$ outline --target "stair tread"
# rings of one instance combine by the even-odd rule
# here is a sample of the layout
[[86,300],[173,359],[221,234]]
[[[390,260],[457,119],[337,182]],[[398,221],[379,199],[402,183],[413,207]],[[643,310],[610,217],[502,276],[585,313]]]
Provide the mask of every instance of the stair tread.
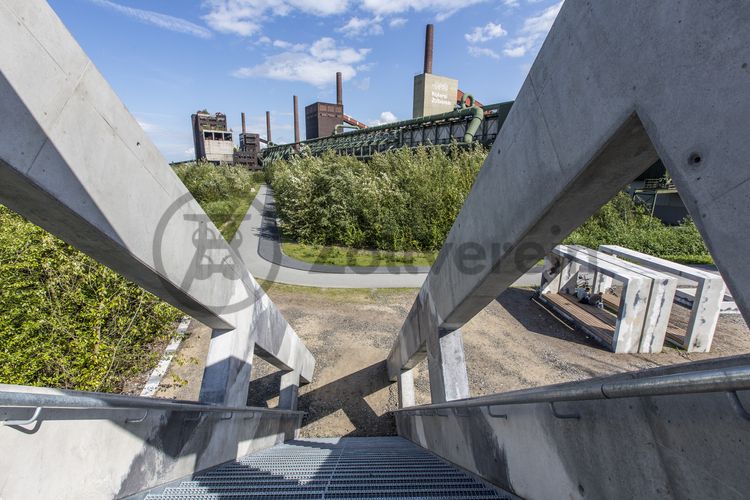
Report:
[[482,482],[424,449],[400,437],[358,438],[302,439],[286,442],[227,463],[175,485],[163,489],[160,493],[147,495],[148,500],[184,499],[209,500],[224,498],[282,498],[291,500],[339,498],[368,498],[493,499],[511,498],[508,494]]

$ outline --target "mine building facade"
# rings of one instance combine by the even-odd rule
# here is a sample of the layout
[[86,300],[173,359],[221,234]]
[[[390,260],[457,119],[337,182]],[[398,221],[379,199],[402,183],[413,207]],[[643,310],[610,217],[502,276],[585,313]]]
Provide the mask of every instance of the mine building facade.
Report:
[[234,144],[232,136],[232,132],[228,129],[226,115],[222,113],[210,114],[206,111],[199,111],[191,116],[192,124],[195,154],[196,161],[200,161],[204,160],[214,163],[234,163]]

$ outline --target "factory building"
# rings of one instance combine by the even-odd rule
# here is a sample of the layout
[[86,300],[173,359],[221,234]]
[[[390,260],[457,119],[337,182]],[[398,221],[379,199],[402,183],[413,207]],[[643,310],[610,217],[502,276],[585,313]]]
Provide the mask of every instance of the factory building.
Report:
[[222,113],[210,114],[204,110],[196,113],[191,116],[193,133],[195,156],[197,162],[203,160],[215,163],[234,163],[234,145],[232,136],[232,132],[228,130],[226,115]]
[[336,73],[336,103],[316,102],[305,107],[305,135],[307,140],[323,137],[327,137],[341,131],[336,129],[347,128],[368,128],[365,124],[354,119],[344,113],[342,74],[339,72]]
[[417,118],[454,111],[456,105],[456,98],[464,93],[459,94],[458,80],[433,74],[432,70],[433,56],[433,25],[428,23],[426,30],[424,60],[424,72],[414,77],[413,109],[412,118]]
[[261,168],[259,160],[260,144],[262,140],[259,134],[252,133],[248,133],[246,128],[245,113],[241,113],[242,127],[242,132],[239,136],[239,149],[234,152],[233,161],[235,165],[243,165],[252,170],[258,170]]

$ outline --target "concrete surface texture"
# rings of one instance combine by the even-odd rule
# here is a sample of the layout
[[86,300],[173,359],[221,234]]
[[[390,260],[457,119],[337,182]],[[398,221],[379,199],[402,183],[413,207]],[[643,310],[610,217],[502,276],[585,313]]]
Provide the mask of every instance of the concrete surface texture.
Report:
[[[0,495],[5,499],[51,498],[72,500],[102,498],[120,498],[169,481],[180,479],[193,473],[294,438],[302,417],[301,413],[262,409],[252,413],[195,413],[180,411],[151,410],[71,409],[44,408],[41,421],[22,427],[0,426],[0,441],[3,451],[0,457]],[[55,394],[82,394],[76,392],[18,386],[0,385],[0,390]],[[16,409],[11,416],[5,408],[0,411],[5,418],[28,418],[34,408]]]
[[15,123],[0,144],[0,201],[27,218],[216,330],[201,396],[207,401],[228,404],[243,402],[254,350],[287,371],[298,371],[305,382],[311,380],[314,364],[312,357],[251,276],[135,120],[47,4],[41,0],[1,0],[0,5],[0,28],[8,39],[0,51],[0,111],[14,117]]
[[721,275],[683,265],[648,255],[615,245],[600,245],[600,251],[609,254],[631,260],[643,266],[693,281],[698,286],[695,290],[695,298],[692,302],[690,322],[686,330],[684,346],[689,352],[706,352],[710,350],[716,325],[721,311],[725,293],[725,285]]
[[[400,369],[409,369],[429,340],[443,331],[460,328],[629,182],[660,157],[668,169],[745,319],[750,317],[750,298],[744,285],[750,281],[750,270],[745,261],[750,242],[744,235],[750,233],[750,171],[745,166],[750,155],[750,143],[741,134],[750,124],[750,95],[746,90],[750,71],[750,5],[739,2],[722,7],[695,0],[676,2],[567,0],[561,10],[454,225],[404,325],[389,357],[389,375],[394,381]],[[470,273],[456,256],[469,243],[474,246],[476,259]]]
[[572,277],[572,281],[565,282],[561,279],[554,279],[544,288],[542,293],[558,293],[566,289],[575,289],[580,266],[591,268],[623,284],[622,289],[621,306],[618,310],[617,320],[611,346],[612,350],[617,353],[630,352],[638,352],[645,323],[649,309],[650,292],[653,287],[653,278],[631,269],[604,261],[581,250],[563,245],[559,245],[552,249],[551,254],[562,260],[561,269],[572,267],[574,269],[563,273]]
[[[750,30],[750,4],[737,2],[721,6],[695,0],[676,2],[567,0],[561,10],[460,213],[435,264],[442,267],[439,278],[430,272],[389,356],[389,376],[394,380],[434,338],[462,327],[517,278],[658,157],[664,161],[745,319],[750,317],[748,250],[750,171],[745,167],[750,149],[741,132],[750,126]],[[470,410],[467,417],[456,414],[397,414],[399,434],[525,498],[677,498],[700,497],[742,498],[750,487],[745,464],[748,460],[748,390],[728,394],[722,391],[691,395],[639,397],[618,400],[507,405],[492,410]],[[486,266],[469,275],[452,256],[467,241],[475,244]],[[748,366],[748,357],[717,361],[713,367]],[[677,369],[692,371],[701,367],[691,366]]]
[[[147,136],[44,0],[0,0],[0,26],[4,42],[0,48],[0,112],[15,119],[0,143],[0,202],[212,328],[200,393],[200,401],[234,407],[245,405],[254,353],[306,383],[313,379],[314,359],[229,246]],[[44,420],[31,430],[3,426],[0,430],[0,495],[4,498],[100,498],[121,495],[205,468],[292,437],[299,424],[299,414],[274,410],[250,421],[216,414],[194,414],[171,411],[130,412],[123,417],[89,411],[43,410]]]
[[[746,408],[750,407],[750,390],[731,393],[722,391],[702,394],[641,397],[608,400],[498,405],[461,409],[456,413],[444,410],[435,415],[395,413],[399,434],[452,462],[523,498],[540,499],[567,498],[706,498],[743,499],[750,487],[750,480],[746,468],[750,455],[746,442],[750,437]],[[709,368],[704,363],[655,369],[638,373],[638,377]],[[748,356],[710,361],[713,367],[747,366]],[[615,375],[612,380],[629,380],[634,374]]]
[[[640,344],[638,351],[649,353],[661,352],[665,340],[670,314],[673,304],[678,282],[677,277],[670,275],[611,256],[602,252],[576,245],[576,248],[594,257],[599,261],[624,267],[626,269],[643,274],[652,280],[652,285],[649,292],[648,307],[642,330]],[[591,290],[601,294],[604,290],[594,278]]]
[[413,105],[413,109],[412,118],[417,118],[449,112],[454,110],[456,105],[456,98],[458,90],[458,80],[452,78],[440,76],[429,73],[425,73],[414,76]]

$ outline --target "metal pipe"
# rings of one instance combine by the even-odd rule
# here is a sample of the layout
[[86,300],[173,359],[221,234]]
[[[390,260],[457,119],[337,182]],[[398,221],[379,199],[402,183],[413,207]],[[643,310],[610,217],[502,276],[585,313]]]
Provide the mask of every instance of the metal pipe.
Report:
[[300,139],[299,121],[298,110],[298,98],[295,94],[293,97],[293,106],[294,128],[294,143],[299,145]]
[[145,409],[155,409],[169,411],[200,412],[262,412],[299,414],[304,412],[253,407],[231,407],[177,400],[167,400],[156,398],[117,395],[76,391],[65,391],[69,394],[52,394],[48,393],[8,391],[2,390],[0,394],[0,407],[23,407],[46,408],[75,409],[128,409],[132,408]]
[[267,136],[266,141],[267,139],[267,143],[269,146],[272,142],[271,129],[270,112],[266,110],[266,120]]
[[246,132],[246,124],[245,113],[243,112],[241,112],[241,116],[242,132],[244,135]]
[[424,73],[428,74],[432,73],[433,51],[433,45],[434,29],[433,24],[427,24],[426,29],[425,41],[424,64]]
[[392,411],[399,412],[418,410],[431,410],[447,408],[463,408],[521,404],[546,403],[562,401],[579,401],[702,393],[744,390],[750,390],[750,366],[736,367],[621,380],[609,381],[605,379],[596,381],[568,383],[538,388],[516,391],[495,395],[449,402],[404,408]]
[[343,94],[342,73],[340,72],[336,72],[336,85],[337,105],[343,106]]
[[481,124],[484,119],[484,113],[482,109],[478,107],[473,107],[469,108],[465,108],[473,111],[473,116],[467,126],[464,137],[463,139],[465,143],[471,143]]
[[356,126],[345,124],[336,124],[334,128],[334,135],[338,135],[341,134],[344,129],[356,130],[360,130],[360,128]]

